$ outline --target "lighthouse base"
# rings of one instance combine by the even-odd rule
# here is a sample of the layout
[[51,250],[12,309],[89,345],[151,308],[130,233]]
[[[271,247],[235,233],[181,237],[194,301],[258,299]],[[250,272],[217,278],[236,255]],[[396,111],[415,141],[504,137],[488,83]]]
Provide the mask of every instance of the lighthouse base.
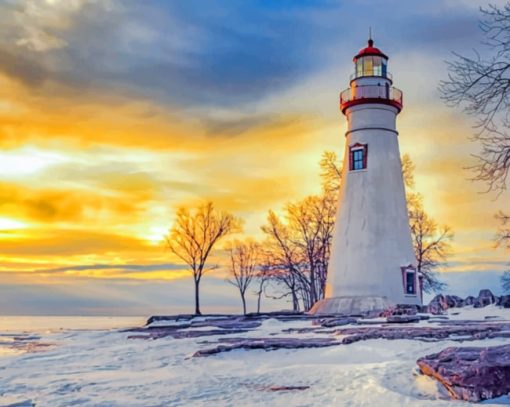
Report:
[[341,297],[326,298],[319,301],[310,309],[309,314],[314,315],[340,315],[347,316],[352,315],[375,316],[384,311],[395,306],[395,305],[385,297],[381,296],[343,296]]

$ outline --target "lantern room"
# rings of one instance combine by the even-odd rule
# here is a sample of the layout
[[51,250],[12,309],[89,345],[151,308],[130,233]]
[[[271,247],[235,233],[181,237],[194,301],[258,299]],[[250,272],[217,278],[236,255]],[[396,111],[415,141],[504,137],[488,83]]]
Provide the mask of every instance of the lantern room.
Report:
[[399,112],[402,110],[403,102],[402,92],[398,89],[392,86],[393,82],[391,74],[387,71],[388,58],[382,51],[374,46],[374,42],[370,37],[368,41],[368,46],[360,50],[353,60],[355,67],[355,72],[351,75],[349,88],[341,92],[340,97],[340,109],[345,115],[348,108],[362,104],[371,103],[384,104],[394,106]]
[[363,77],[369,77],[373,76],[386,78],[390,80],[387,70],[387,65],[388,57],[377,48],[373,46],[374,44],[373,40],[369,38],[367,47],[360,50],[358,54],[354,57],[353,61],[355,65],[355,73],[351,76],[351,80]]

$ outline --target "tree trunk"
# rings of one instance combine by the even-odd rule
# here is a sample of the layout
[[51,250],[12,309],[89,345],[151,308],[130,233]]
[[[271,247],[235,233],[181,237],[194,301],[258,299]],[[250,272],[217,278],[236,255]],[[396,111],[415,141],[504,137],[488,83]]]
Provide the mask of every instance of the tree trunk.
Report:
[[195,314],[197,315],[201,315],[200,309],[199,296],[199,287],[200,281],[201,280],[197,279],[195,281]]
[[316,300],[316,281],[315,270],[315,266],[311,260],[310,262],[310,288],[309,299],[309,303],[314,303]]
[[296,293],[294,288],[292,291],[293,309],[293,311],[298,312],[299,312],[299,301]]
[[260,282],[259,287],[259,289],[257,293],[258,296],[257,301],[257,314],[260,314],[261,302],[261,297],[264,290],[263,289],[263,288],[265,281],[263,278]]
[[245,296],[244,292],[241,292],[241,296],[243,308],[243,314],[246,315],[246,303]]

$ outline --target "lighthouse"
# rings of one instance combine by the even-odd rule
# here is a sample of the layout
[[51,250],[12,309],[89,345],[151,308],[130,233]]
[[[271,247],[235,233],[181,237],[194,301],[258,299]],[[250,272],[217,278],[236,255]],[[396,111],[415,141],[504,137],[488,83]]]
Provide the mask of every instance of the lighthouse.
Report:
[[354,56],[354,72],[351,76],[349,88],[340,93],[340,110],[347,119],[341,188],[328,270],[326,297],[313,306],[311,313],[355,314],[381,310],[400,304],[421,304],[421,281],[416,272],[416,264],[409,223],[396,124],[396,118],[403,108],[403,93],[393,86],[393,77],[388,71],[388,56],[375,46],[371,37],[367,46]]

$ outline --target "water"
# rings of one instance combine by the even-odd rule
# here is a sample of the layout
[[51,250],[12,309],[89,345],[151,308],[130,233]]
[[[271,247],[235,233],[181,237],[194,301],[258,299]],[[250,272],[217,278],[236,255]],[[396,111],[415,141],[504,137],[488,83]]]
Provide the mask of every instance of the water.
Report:
[[104,316],[100,317],[94,316],[0,316],[0,333],[10,333],[14,332],[18,333],[27,332],[33,333],[44,332],[53,332],[67,330],[98,330],[128,328],[145,325],[147,317],[136,316],[130,317],[114,317]]
[[[27,352],[34,352],[46,349],[45,339],[52,337],[57,334],[65,332],[78,331],[90,331],[111,330],[142,326],[146,321],[146,317],[111,317],[105,316],[101,317],[91,316],[0,316],[0,358],[8,356],[13,356]],[[52,344],[56,344],[54,338]]]

